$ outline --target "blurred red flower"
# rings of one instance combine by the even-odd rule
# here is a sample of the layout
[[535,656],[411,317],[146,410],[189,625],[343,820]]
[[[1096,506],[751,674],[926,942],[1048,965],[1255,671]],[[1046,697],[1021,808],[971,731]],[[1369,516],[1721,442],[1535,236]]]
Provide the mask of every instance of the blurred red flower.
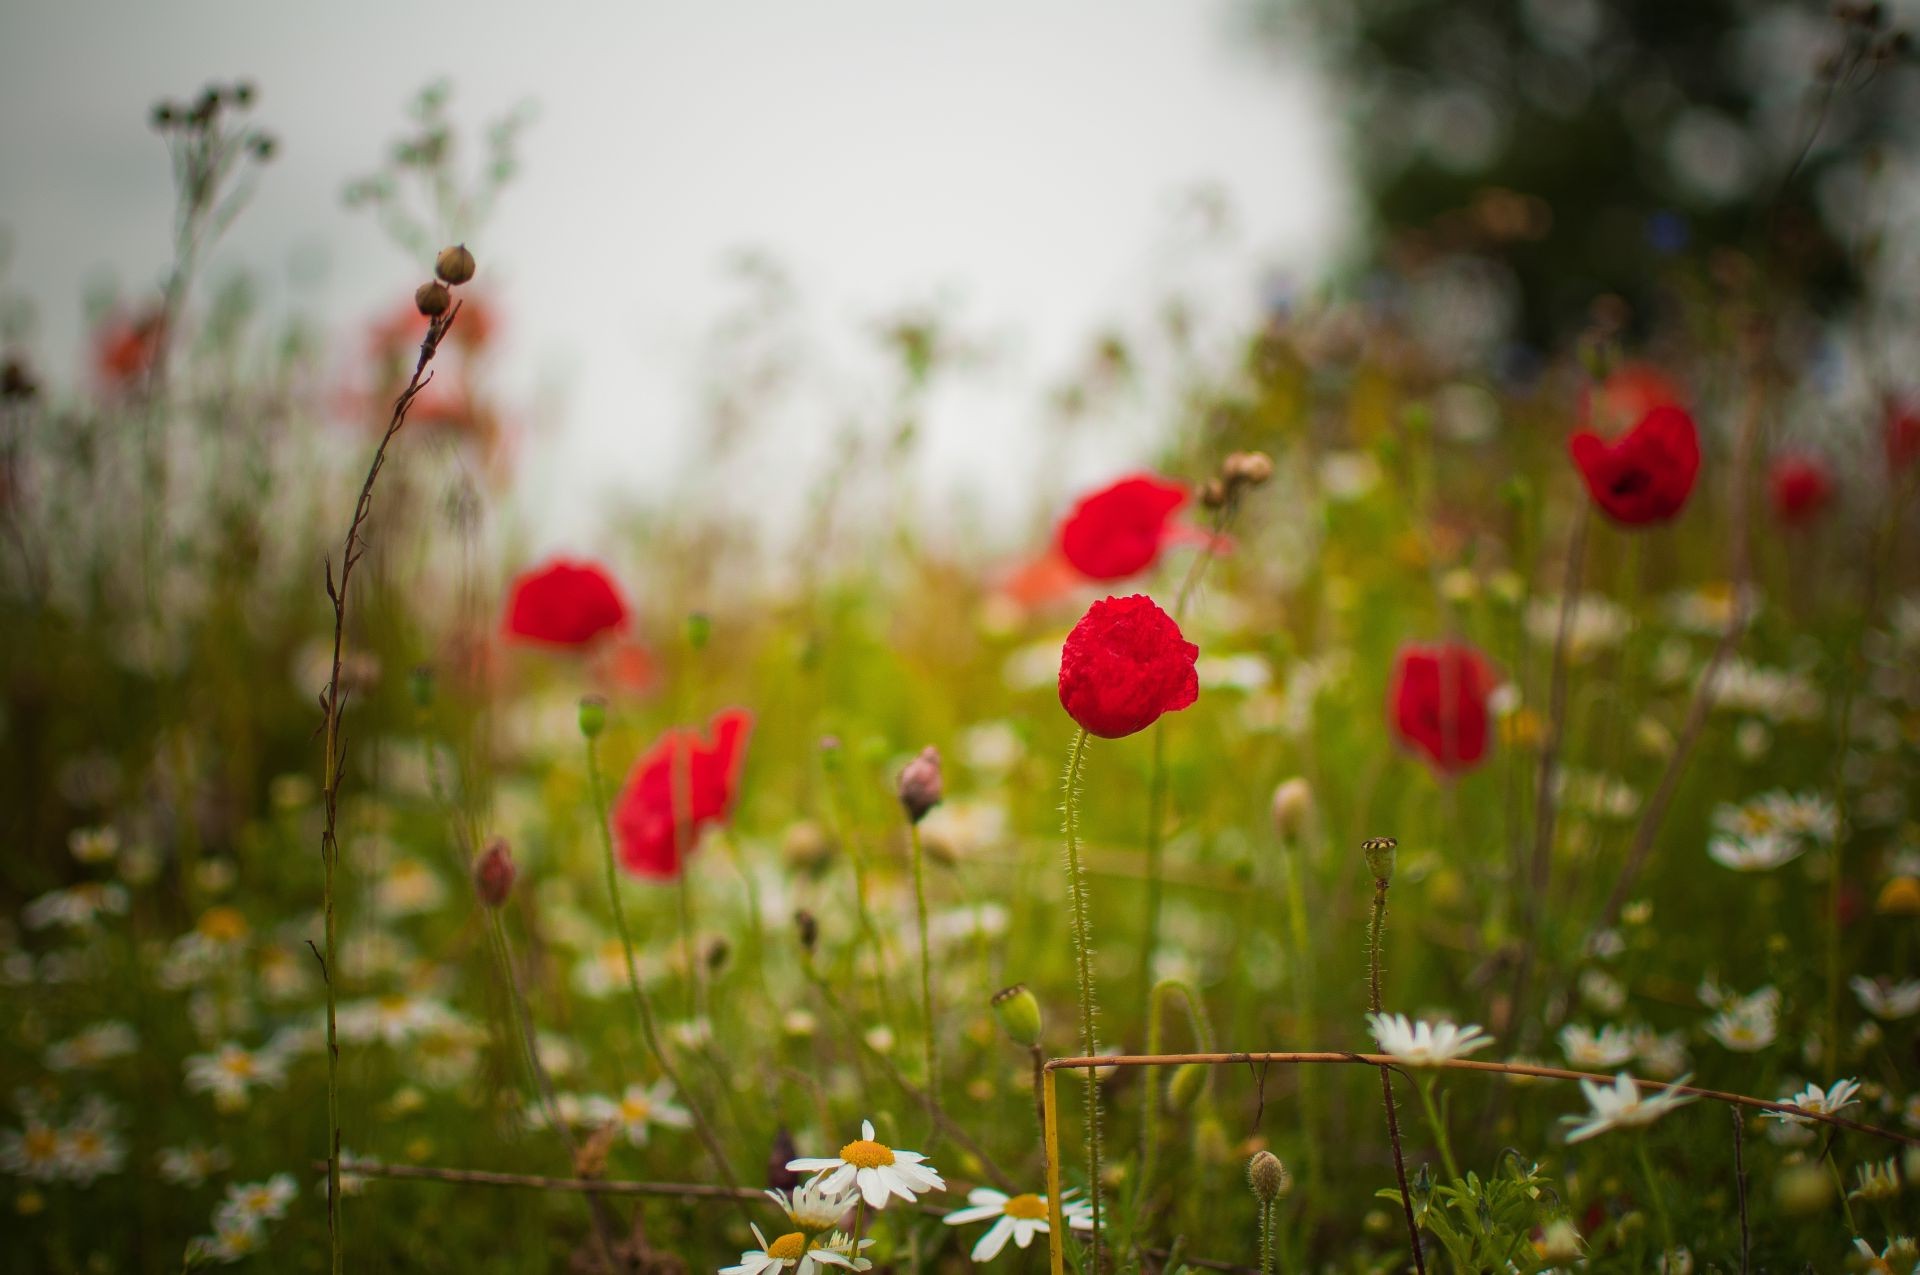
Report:
[[1684,507],[1698,474],[1700,456],[1696,426],[1686,410],[1670,404],[1652,408],[1628,433],[1610,443],[1589,429],[1580,431],[1570,439],[1570,452],[1595,502],[1615,522],[1632,527],[1669,521]]
[[114,392],[126,392],[138,388],[148,375],[159,350],[164,327],[164,316],[158,309],[150,309],[137,315],[115,310],[94,333],[94,370],[101,387]]
[[[684,854],[691,851],[703,827],[726,819],[734,801],[753,716],[743,709],[729,709],[716,714],[709,724],[709,739],[690,729],[670,729],[636,763],[616,803],[611,820],[623,868],[633,875],[670,880],[681,872]],[[675,825],[684,828],[685,845],[680,844]],[[676,820],[675,801],[685,803]]]
[[1433,645],[1408,645],[1399,652],[1389,694],[1389,709],[1394,729],[1402,744],[1420,753],[1437,773],[1450,776],[1466,771],[1485,759],[1489,743],[1488,697],[1497,681],[1491,666],[1475,648],[1463,643],[1444,643]]
[[1834,494],[1834,483],[1826,466],[1816,458],[1800,455],[1786,455],[1776,459],[1771,466],[1769,478],[1771,499],[1777,519],[1787,526],[1799,526],[1811,522],[1828,506]]
[[1903,400],[1890,398],[1887,402],[1885,416],[1885,450],[1890,467],[1896,472],[1903,471],[1920,459],[1920,399],[1912,398]]
[[624,627],[629,612],[610,576],[597,564],[556,558],[517,577],[512,585],[505,627],[508,635],[525,641],[564,647],[583,647],[601,634]]
[[1128,476],[1081,499],[1060,526],[1058,540],[1062,554],[1074,568],[1093,580],[1110,581],[1128,577],[1153,564],[1168,536],[1167,522],[1188,500],[1183,486],[1146,473]]
[[1090,734],[1116,739],[1145,729],[1166,712],[1182,710],[1198,699],[1197,646],[1185,640],[1176,622],[1144,594],[1096,601],[1070,633],[1064,644],[1058,682],[1059,699],[1070,716]]
[[1580,423],[1583,428],[1609,431],[1642,419],[1656,408],[1668,406],[1685,408],[1686,397],[1681,387],[1656,365],[1640,362],[1631,362],[1622,365],[1596,387],[1589,385],[1582,393],[1580,403]]

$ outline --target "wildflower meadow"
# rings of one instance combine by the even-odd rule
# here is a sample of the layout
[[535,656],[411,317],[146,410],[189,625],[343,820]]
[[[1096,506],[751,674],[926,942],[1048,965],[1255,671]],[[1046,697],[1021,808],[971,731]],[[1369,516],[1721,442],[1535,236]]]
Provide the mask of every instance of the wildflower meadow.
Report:
[[[499,508],[534,438],[492,371],[513,314],[491,283],[487,208],[512,201],[539,130],[462,134],[429,89],[387,161],[347,193],[397,244],[387,305],[347,332],[285,324],[215,266],[255,187],[303,158],[273,130],[273,84],[223,81],[157,105],[145,126],[172,160],[178,209],[156,288],[96,308],[79,374],[47,373],[25,335],[7,334],[0,420],[0,988],[0,1271],[922,1272],[1915,1272],[1920,1261],[1920,389],[1911,306],[1827,302],[1759,212],[1752,237],[1645,256],[1651,291],[1627,298],[1596,286],[1521,372],[1409,300],[1439,240],[1417,237],[1204,343],[1181,306],[1105,335],[1036,419],[1065,455],[1123,403],[1151,403],[1155,439],[1087,482],[1008,476],[1038,494],[1020,520],[956,533],[911,486],[928,396],[976,371],[963,333],[936,312],[866,330],[886,392],[859,400],[870,440],[811,475],[800,526],[762,532],[716,494],[751,467],[784,384],[740,349],[719,366],[709,448],[686,489],[549,550]],[[1884,15],[1843,7],[1831,30],[1890,67],[1908,54]],[[1860,279],[1890,268],[1891,228],[1845,246]],[[1519,223],[1482,203],[1475,233],[1499,238]],[[1913,222],[1912,185],[1883,215]]]

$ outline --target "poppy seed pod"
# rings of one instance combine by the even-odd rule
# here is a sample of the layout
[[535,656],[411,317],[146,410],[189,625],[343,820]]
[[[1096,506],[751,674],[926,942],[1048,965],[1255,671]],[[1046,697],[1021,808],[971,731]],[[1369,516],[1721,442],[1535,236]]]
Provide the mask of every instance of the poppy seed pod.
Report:
[[436,281],[430,281],[417,288],[415,295],[415,304],[420,314],[429,318],[436,318],[446,313],[451,304],[451,293],[445,285]]
[[473,277],[476,267],[475,259],[462,243],[444,249],[436,256],[435,271],[438,278],[446,284],[455,286],[466,283]]
[[1368,868],[1377,884],[1390,882],[1394,870],[1397,839],[1390,837],[1376,837],[1365,840],[1362,847]]
[[1292,843],[1300,840],[1311,826],[1315,813],[1312,789],[1304,778],[1297,776],[1284,781],[1276,787],[1272,800],[1271,813],[1276,832],[1283,842]]
[[996,993],[991,1000],[991,1005],[1008,1036],[1017,1044],[1029,1048],[1036,1048],[1041,1040],[1043,1024],[1040,1006],[1034,994],[1023,984],[1015,984]]
[[1247,1178],[1253,1193],[1264,1204],[1271,1204],[1288,1193],[1292,1185],[1291,1175],[1280,1160],[1271,1152],[1264,1149],[1255,1153],[1249,1160],[1247,1166]]
[[930,810],[941,802],[943,795],[943,782],[940,753],[930,744],[900,772],[897,782],[897,795],[911,823],[918,824]]
[[474,881],[479,897],[487,907],[496,908],[503,906],[509,896],[517,876],[517,868],[505,838],[496,837],[489,841],[474,869]]
[[581,699],[579,706],[579,727],[583,736],[589,739],[597,738],[604,730],[606,719],[606,700],[598,695],[589,695]]
[[1255,451],[1233,453],[1226,457],[1222,465],[1221,475],[1230,486],[1242,485],[1251,487],[1263,485],[1272,478],[1274,467],[1272,459],[1264,453]]

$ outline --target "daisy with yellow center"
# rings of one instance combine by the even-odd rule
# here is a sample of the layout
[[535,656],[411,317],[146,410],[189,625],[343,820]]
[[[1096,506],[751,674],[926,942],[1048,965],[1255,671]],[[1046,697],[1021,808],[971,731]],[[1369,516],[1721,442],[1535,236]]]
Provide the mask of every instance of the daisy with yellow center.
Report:
[[671,1085],[663,1078],[648,1087],[630,1084],[617,1101],[601,1097],[589,1099],[586,1109],[589,1122],[598,1125],[611,1125],[634,1146],[646,1146],[652,1125],[683,1129],[693,1126],[688,1110],[674,1102]]
[[63,1143],[58,1130],[30,1116],[23,1130],[0,1132],[0,1170],[41,1181],[50,1181],[60,1176],[63,1170]]
[[[796,1275],[819,1275],[830,1267],[859,1272],[871,1270],[872,1262],[855,1254],[855,1241],[837,1232],[812,1236],[799,1231],[784,1233],[769,1242],[756,1225],[753,1232],[760,1249],[742,1251],[739,1265],[721,1269],[720,1275],[770,1275],[791,1270]],[[865,1249],[875,1241],[868,1239],[857,1242],[858,1249]]]
[[[968,1207],[948,1214],[943,1219],[946,1225],[958,1226],[992,1219],[993,1223],[976,1243],[971,1253],[973,1262],[986,1262],[1000,1254],[1010,1238],[1020,1250],[1028,1248],[1036,1235],[1050,1234],[1047,1198],[1043,1195],[1028,1193],[1012,1195],[981,1186],[968,1193]],[[1070,1230],[1093,1230],[1092,1208],[1085,1202],[1071,1199],[1069,1194],[1062,1197],[1061,1212]]]
[[893,1196],[912,1204],[919,1194],[945,1189],[944,1181],[919,1153],[889,1148],[876,1141],[872,1121],[863,1121],[861,1138],[845,1145],[836,1158],[796,1158],[787,1164],[789,1170],[815,1174],[814,1183],[828,1194],[844,1193],[856,1186],[865,1202],[876,1210],[883,1209]]

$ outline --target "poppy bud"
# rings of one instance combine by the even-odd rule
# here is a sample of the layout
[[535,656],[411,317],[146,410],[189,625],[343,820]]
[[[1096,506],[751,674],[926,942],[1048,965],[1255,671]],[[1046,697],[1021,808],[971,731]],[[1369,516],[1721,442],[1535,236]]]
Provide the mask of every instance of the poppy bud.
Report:
[[473,277],[476,267],[474,256],[461,244],[442,249],[436,257],[435,272],[438,278],[446,284],[455,286],[466,283]]
[[686,634],[689,646],[696,651],[703,650],[710,640],[712,625],[710,616],[703,612],[694,612],[689,614],[686,621]]
[[588,739],[597,738],[604,730],[606,718],[606,702],[604,698],[596,695],[589,695],[581,699],[579,707],[579,727],[583,736]]
[[1311,825],[1315,812],[1312,789],[1304,778],[1295,776],[1278,785],[1272,798],[1271,813],[1276,832],[1283,842],[1291,843],[1300,839]]
[[1038,1000],[1024,984],[1015,984],[996,993],[990,1003],[1007,1035],[1017,1044],[1029,1048],[1038,1047],[1044,1026]]
[[943,795],[943,783],[940,754],[936,748],[930,745],[901,771],[897,781],[897,795],[911,823],[918,824],[930,810],[941,802]]
[[436,318],[446,313],[451,304],[451,294],[447,287],[438,281],[430,281],[417,288],[415,295],[415,303],[420,314],[429,318]]
[[818,939],[818,922],[812,913],[803,909],[794,913],[794,921],[799,941],[804,952],[810,955],[816,950]]
[[1206,1065],[1198,1063],[1185,1063],[1176,1068],[1167,1088],[1168,1105],[1173,1111],[1182,1112],[1189,1111],[1203,1090],[1210,1070]]
[[1247,1178],[1252,1191],[1262,1204],[1269,1205],[1289,1192],[1292,1185],[1291,1175],[1280,1160],[1271,1152],[1264,1149],[1255,1153],[1249,1160],[1247,1166]]
[[1390,881],[1394,870],[1397,839],[1390,837],[1376,837],[1365,840],[1362,847],[1369,870],[1377,884],[1383,884]]
[[1218,510],[1227,503],[1228,493],[1226,484],[1218,477],[1206,479],[1199,489],[1199,502],[1205,509]]
[[474,869],[474,881],[481,901],[491,908],[499,908],[506,902],[517,876],[517,870],[506,838],[494,837],[487,845]]
[[1220,474],[1230,486],[1243,486],[1256,487],[1264,484],[1272,478],[1274,467],[1272,459],[1264,453],[1255,451],[1233,453],[1226,457]]

